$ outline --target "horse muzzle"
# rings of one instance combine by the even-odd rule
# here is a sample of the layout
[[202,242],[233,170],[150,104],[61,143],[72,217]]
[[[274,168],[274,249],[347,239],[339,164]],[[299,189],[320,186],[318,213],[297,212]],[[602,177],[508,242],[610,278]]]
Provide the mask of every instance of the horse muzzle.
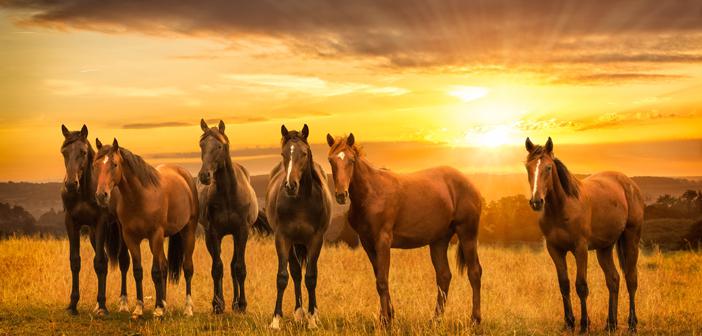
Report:
[[545,202],[543,198],[537,198],[539,199],[532,198],[529,202],[530,207],[535,211],[541,211],[543,208]]
[[65,182],[65,186],[66,190],[70,192],[74,192],[78,190],[78,186],[79,184],[77,180],[73,181],[69,181]]
[[345,205],[349,194],[348,191],[343,191],[345,192],[337,192],[335,196],[337,203],[343,205],[344,203]]
[[198,174],[198,178],[201,184],[205,185],[209,185],[211,182],[211,174],[208,172],[201,172]]
[[286,183],[288,182],[286,182],[284,187],[286,195],[290,197],[296,197],[298,192],[299,187],[298,183],[294,182]]
[[110,194],[106,192],[96,192],[96,200],[98,205],[102,207],[106,207],[109,205],[110,199]]

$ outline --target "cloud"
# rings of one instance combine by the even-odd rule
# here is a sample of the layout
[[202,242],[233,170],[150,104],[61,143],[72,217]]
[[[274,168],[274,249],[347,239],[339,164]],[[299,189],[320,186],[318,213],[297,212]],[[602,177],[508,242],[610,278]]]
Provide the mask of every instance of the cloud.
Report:
[[269,87],[273,89],[283,89],[303,92],[321,96],[335,96],[354,93],[362,93],[393,96],[406,94],[410,91],[404,88],[389,86],[377,86],[363,83],[345,82],[331,82],[317,77],[309,76],[301,76],[285,74],[226,74],[222,77],[232,81],[262,87]]
[[[503,64],[542,62],[554,55],[568,62],[629,62],[638,60],[656,62],[700,62],[700,38],[689,38],[702,30],[702,2],[695,0],[664,1],[654,0],[607,1],[553,0],[534,1],[522,0],[464,1],[441,0],[437,1],[409,0],[403,2],[367,0],[332,2],[322,0],[298,1],[204,1],[186,0],[176,4],[166,0],[142,2],[76,0],[59,2],[48,0],[0,0],[0,6],[15,10],[22,23],[59,29],[77,29],[117,33],[134,32],[157,35],[180,35],[240,41],[254,39],[270,39],[282,41],[293,52],[315,57],[361,57],[397,68],[496,63]],[[592,51],[605,53],[594,60],[576,58]],[[579,41],[605,45],[607,49],[586,49]],[[671,44],[676,46],[675,54],[669,54]],[[689,42],[675,44],[676,37]],[[618,49],[620,45],[634,48]]]
[[126,124],[121,127],[124,129],[151,129],[155,128],[176,127],[188,126],[192,125],[191,123],[179,122],[169,121],[171,122],[142,123],[134,123]]
[[173,96],[179,96],[184,94],[180,89],[171,87],[157,87],[149,88],[125,86],[100,85],[81,81],[53,79],[48,79],[44,81],[45,84],[53,94],[65,96],[103,96],[126,97],[150,97]]
[[579,74],[568,76],[567,75],[554,80],[551,82],[562,84],[617,84],[623,82],[635,82],[658,81],[668,81],[689,78],[687,75],[669,74],[632,73],[598,73],[594,74]]

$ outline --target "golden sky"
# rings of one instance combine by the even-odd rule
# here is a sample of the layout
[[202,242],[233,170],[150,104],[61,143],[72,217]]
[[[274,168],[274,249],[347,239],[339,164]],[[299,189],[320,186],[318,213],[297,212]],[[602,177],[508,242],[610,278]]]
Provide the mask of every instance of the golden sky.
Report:
[[[87,123],[91,139],[117,137],[122,145],[154,162],[177,162],[196,170],[200,118],[224,121],[237,158],[254,166],[254,173],[265,173],[277,158],[281,122],[296,130],[308,123],[313,143],[323,143],[327,132],[337,135],[351,132],[371,150],[373,160],[398,171],[450,163],[468,172],[522,173],[522,145],[526,136],[543,143],[548,135],[565,148],[561,158],[579,173],[609,168],[630,174],[684,176],[702,174],[702,1],[525,1],[521,0],[471,1],[345,1],[216,2],[180,1],[135,2],[74,0],[65,2],[0,0],[0,180],[60,180],[63,174],[60,124],[75,130]],[[396,153],[425,158],[409,161]]]

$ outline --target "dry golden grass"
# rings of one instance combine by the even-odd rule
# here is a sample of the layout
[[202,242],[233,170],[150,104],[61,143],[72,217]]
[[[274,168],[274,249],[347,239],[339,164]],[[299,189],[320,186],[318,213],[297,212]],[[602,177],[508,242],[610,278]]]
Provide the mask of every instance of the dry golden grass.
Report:
[[[113,312],[105,318],[95,319],[90,313],[95,304],[96,280],[92,267],[93,252],[87,240],[82,245],[81,298],[78,317],[70,316],[62,309],[68,304],[70,281],[67,240],[19,238],[0,241],[0,334],[196,334],[238,334],[271,333],[267,328],[274,305],[276,257],[272,241],[265,239],[251,239],[247,252],[248,275],[247,282],[249,306],[246,315],[231,312],[232,287],[229,268],[225,267],[225,298],[228,302],[226,314],[217,316],[211,314],[211,296],[210,259],[202,240],[198,241],[195,258],[196,272],[193,281],[194,317],[188,319],[181,315],[184,299],[184,281],[177,285],[168,285],[169,316],[163,321],[152,320],[153,300],[146,300],[147,312],[143,321],[131,322],[128,314],[115,312],[119,289],[119,270],[111,269],[108,278],[108,306]],[[559,334],[562,328],[562,305],[551,260],[543,250],[482,246],[479,252],[483,267],[482,326],[472,327],[469,323],[470,286],[465,275],[454,274],[445,317],[441,323],[430,323],[434,308],[436,291],[433,272],[427,248],[407,251],[393,249],[390,287],[397,318],[392,331],[399,334]],[[640,282],[637,302],[641,334],[702,334],[702,254],[687,252],[664,254],[656,252],[640,256]],[[357,334],[380,333],[377,324],[378,301],[371,269],[363,251],[326,246],[321,255],[318,295],[323,327],[313,334]],[[591,291],[589,305],[593,333],[603,333],[607,307],[607,290],[595,257],[591,252],[588,277]],[[284,329],[276,334],[310,333],[292,321],[293,290],[291,281],[286,292],[284,311],[286,315]],[[150,299],[154,294],[149,272],[151,263],[147,245],[143,243],[145,296]],[[619,311],[620,333],[624,334],[627,311],[626,289],[622,280]],[[232,242],[228,237],[223,243],[223,254],[226,266],[232,255]],[[132,306],[135,300],[133,278],[129,272],[129,301]],[[572,293],[577,317],[579,312],[577,297]],[[572,280],[574,260],[569,260]]]

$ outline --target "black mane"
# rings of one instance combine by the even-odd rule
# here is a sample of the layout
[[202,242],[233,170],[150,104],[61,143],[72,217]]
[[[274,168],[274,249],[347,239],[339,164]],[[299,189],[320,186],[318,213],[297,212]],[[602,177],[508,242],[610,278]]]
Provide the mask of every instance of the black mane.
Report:
[[[160,185],[159,175],[155,168],[144,161],[140,156],[135,154],[124,148],[121,147],[118,149],[123,161],[123,165],[129,169],[143,185],[161,186]],[[105,145],[98,151],[96,160],[101,158],[109,153],[112,148],[110,145]]]

